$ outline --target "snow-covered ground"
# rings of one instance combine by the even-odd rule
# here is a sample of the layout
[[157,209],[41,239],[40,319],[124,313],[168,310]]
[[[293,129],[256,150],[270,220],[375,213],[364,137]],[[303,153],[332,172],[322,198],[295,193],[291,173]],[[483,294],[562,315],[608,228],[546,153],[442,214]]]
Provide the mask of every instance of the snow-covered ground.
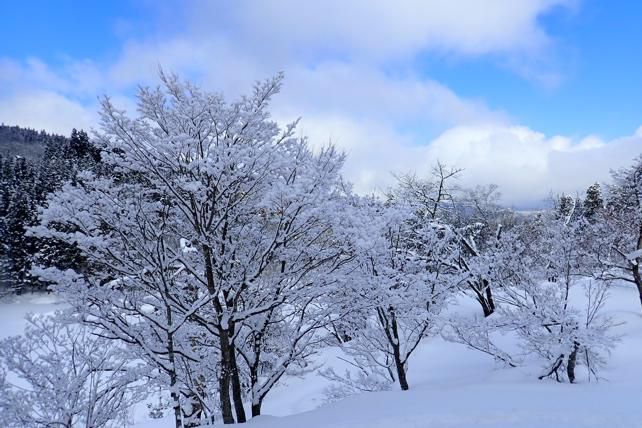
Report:
[[23,317],[28,313],[49,313],[62,308],[63,306],[53,294],[32,294],[29,293],[21,295],[4,297],[0,302],[0,339],[14,335],[21,334],[24,329],[26,322]]
[[[401,427],[470,428],[531,428],[642,427],[642,313],[636,291],[632,287],[612,287],[605,311],[621,323],[616,329],[622,340],[612,354],[608,368],[601,373],[603,380],[588,383],[582,371],[576,385],[560,384],[550,380],[538,381],[539,366],[533,365],[511,369],[500,367],[489,357],[460,345],[446,342],[440,338],[428,339],[411,359],[409,372],[410,390],[360,394],[331,404],[324,404],[324,390],[329,382],[313,372],[304,378],[288,378],[268,396],[263,409],[265,415],[251,420],[248,425],[258,428],[312,428],[331,427],[394,428]],[[52,296],[26,295],[0,304],[0,337],[18,333],[23,327],[21,316],[28,311],[47,312],[57,308]],[[140,415],[135,426],[139,428],[173,427],[171,417],[160,420],[146,420]],[[330,349],[319,358],[330,365],[340,366],[337,349]]]

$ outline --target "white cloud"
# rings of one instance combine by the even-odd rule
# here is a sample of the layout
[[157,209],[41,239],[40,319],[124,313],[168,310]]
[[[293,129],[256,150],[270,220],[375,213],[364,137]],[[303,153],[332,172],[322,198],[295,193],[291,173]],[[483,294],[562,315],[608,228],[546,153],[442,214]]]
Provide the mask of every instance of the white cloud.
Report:
[[69,135],[72,128],[81,128],[88,129],[95,124],[95,116],[92,112],[95,108],[89,108],[55,92],[37,90],[35,91],[20,92],[12,96],[0,99],[0,120],[7,124],[15,124],[40,130],[42,129],[63,135]]
[[447,130],[433,140],[424,144],[418,144],[415,138],[394,132],[375,123],[361,123],[333,118],[314,118],[310,121],[303,119],[303,130],[317,141],[326,142],[330,140],[349,154],[345,173],[355,184],[356,190],[363,192],[384,189],[393,183],[394,179],[391,173],[414,172],[420,175],[427,175],[431,167],[438,161],[464,169],[460,179],[461,185],[473,187],[478,184],[499,184],[504,203],[521,207],[530,207],[539,205],[552,193],[564,192],[568,194],[583,193],[587,186],[597,181],[604,182],[610,180],[610,169],[622,167],[630,163],[642,150],[642,133],[639,129],[634,135],[605,142],[591,136],[576,140],[563,136],[547,136],[523,126],[503,125],[481,125],[457,126]]
[[317,148],[332,143],[347,154],[347,159],[344,168],[344,176],[355,185],[355,190],[362,193],[385,190],[393,181],[392,173],[407,171],[411,167],[419,167],[414,156],[417,149],[411,136],[401,134],[375,121],[357,121],[338,116],[305,116],[301,122],[299,129],[301,135],[308,137],[312,146]]
[[206,80],[225,80],[254,79],[298,66],[314,68],[327,62],[341,62],[352,65],[378,67],[383,64],[403,67],[423,53],[461,57],[491,55],[525,78],[549,87],[559,84],[562,77],[549,60],[555,47],[554,41],[541,25],[540,18],[556,7],[571,9],[578,0],[489,0],[485,1],[469,0],[444,1],[440,0],[370,0],[307,2],[303,4],[294,0],[242,0],[224,3],[194,0],[177,3],[156,4],[149,14],[161,17],[157,33],[140,40],[131,40],[126,43],[120,58],[110,71],[110,78],[122,84],[131,84],[152,78],[159,63],[170,69],[203,74]]
[[294,114],[312,115],[321,114],[341,114],[350,118],[365,119],[386,123],[392,126],[408,128],[430,125],[441,127],[459,124],[504,122],[508,119],[506,114],[489,109],[483,102],[459,97],[447,87],[431,79],[420,78],[412,74],[397,76],[390,76],[376,69],[357,64],[351,64],[336,62],[326,62],[314,67],[293,66],[289,70],[282,95],[276,101],[276,108]]
[[538,17],[559,5],[569,6],[572,2],[564,0],[522,0],[518,1],[492,0],[481,1],[473,0],[448,1],[438,0],[401,0],[393,2],[384,0],[358,0],[350,1],[332,0],[302,3],[295,0],[262,1],[240,0],[223,7],[218,3],[194,1],[188,13],[191,30],[204,37],[218,26],[248,46],[261,46],[257,51],[280,57],[294,54],[315,57],[325,54],[334,55],[348,54],[353,57],[377,59],[399,58],[427,50],[433,50],[464,55],[475,55],[540,49],[548,44],[549,37],[539,24]]

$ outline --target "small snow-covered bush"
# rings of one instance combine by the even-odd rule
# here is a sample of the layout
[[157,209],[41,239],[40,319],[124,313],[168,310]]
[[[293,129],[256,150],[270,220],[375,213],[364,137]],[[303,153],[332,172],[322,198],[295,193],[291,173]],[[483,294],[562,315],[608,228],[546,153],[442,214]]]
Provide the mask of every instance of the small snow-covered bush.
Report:
[[140,373],[114,341],[102,338],[89,329],[69,321],[60,312],[53,316],[29,315],[24,335],[6,338],[0,342],[0,369],[4,372],[0,384],[0,422],[6,427],[63,427],[68,428],[81,426],[95,428],[121,426],[126,419],[129,407],[143,396],[137,382],[140,378]]

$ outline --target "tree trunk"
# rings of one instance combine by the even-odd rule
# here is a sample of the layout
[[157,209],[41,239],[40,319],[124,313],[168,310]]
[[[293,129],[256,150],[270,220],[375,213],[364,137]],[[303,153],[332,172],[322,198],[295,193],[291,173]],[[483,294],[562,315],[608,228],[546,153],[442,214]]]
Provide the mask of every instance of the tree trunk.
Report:
[[181,408],[178,394],[175,390],[171,392],[171,397],[173,402],[173,406],[175,423],[175,428],[182,428],[182,421]]
[[221,372],[219,376],[219,392],[221,411],[224,424],[234,424],[235,422],[232,410],[232,406],[230,392],[231,377],[230,360],[229,354],[230,350],[229,338],[225,329],[219,329],[219,338],[221,353]]
[[407,380],[405,368],[400,354],[400,349],[396,319],[396,318],[393,314],[391,321],[393,336],[395,338],[395,342],[391,344],[393,349],[393,353],[397,374],[398,379],[401,390],[405,391],[409,389],[409,386]]
[[236,360],[236,353],[234,345],[230,345],[230,373],[232,385],[232,389],[235,409],[236,414],[238,423],[242,423],[246,422],[246,418],[245,411],[243,405],[242,394],[242,390],[240,381],[240,377]]
[[[182,428],[182,411],[180,403],[180,399],[178,391],[177,379],[177,375],[175,371],[171,371],[169,374],[170,378],[170,388],[172,401],[173,405],[175,424],[175,428]],[[174,366],[174,359],[173,352],[170,352],[170,363]]]
[[491,288],[487,280],[478,281],[477,280],[473,281],[468,281],[469,287],[476,295],[476,299],[480,304],[483,311],[484,317],[490,316],[495,310],[495,306]]
[[[640,301],[642,306],[642,275],[640,272],[640,262],[641,262],[640,258],[636,258],[635,263],[632,268],[633,278],[634,276],[634,281],[637,287]],[[640,225],[638,233],[638,238],[636,247],[637,251],[642,249],[642,225]]]
[[487,317],[491,315],[492,313],[492,311],[486,301],[483,297],[478,297],[477,301],[479,302],[481,306],[483,311],[484,317]]
[[255,352],[255,359],[252,365],[249,365],[250,383],[252,394],[251,393],[252,405],[251,407],[252,417],[259,416],[261,412],[262,398],[256,396],[257,387],[259,380],[259,367],[260,355],[261,353],[259,348]]
[[397,371],[398,379],[401,390],[405,391],[409,389],[409,386],[407,381],[405,369],[399,358],[399,350],[397,345],[395,352],[395,362]]
[[[391,306],[386,310],[380,307],[377,310],[378,318],[381,326],[384,330],[387,340],[393,351],[393,357],[397,373],[397,377],[401,390],[409,390],[404,363],[401,357],[399,340],[398,327],[394,310]],[[390,367],[388,367],[389,372],[391,372]]]
[[632,270],[634,281],[636,285],[641,305],[642,305],[642,275],[640,274],[639,265],[635,265]]
[[[172,371],[169,372],[171,397],[172,398],[175,422],[175,428],[182,428],[182,411],[180,403],[180,398],[178,390],[178,380],[173,342],[173,334],[168,331],[167,346],[168,344],[168,357]],[[166,316],[170,327],[172,323],[172,314],[170,308],[166,306]]]
[[491,315],[495,310],[495,305],[490,284],[485,280],[484,280],[486,292],[486,300],[487,300]]
[[[228,335],[228,330],[220,327],[218,329],[219,335],[221,370],[219,376],[219,398],[222,416],[224,424],[231,424],[235,423],[233,414],[230,393],[230,385],[231,379],[230,360],[229,356],[230,350],[230,341]],[[220,315],[223,311],[221,303],[218,298],[214,280],[214,271],[211,256],[211,248],[207,245],[202,245],[205,268],[205,274],[207,281],[207,287],[213,303],[216,313]]]
[[575,370],[577,357],[577,353],[579,348],[579,342],[574,342],[574,347],[568,358],[567,365],[567,372],[568,378],[570,383],[574,383],[575,379]]
[[260,399],[258,403],[252,403],[251,411],[252,413],[252,417],[255,417],[260,415],[261,413],[262,399],[261,401]]

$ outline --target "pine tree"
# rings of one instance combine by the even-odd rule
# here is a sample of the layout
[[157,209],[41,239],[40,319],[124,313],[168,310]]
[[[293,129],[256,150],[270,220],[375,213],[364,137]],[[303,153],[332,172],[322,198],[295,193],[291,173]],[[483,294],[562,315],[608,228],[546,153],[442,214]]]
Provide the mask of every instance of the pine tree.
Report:
[[598,212],[602,210],[604,206],[604,200],[602,194],[601,188],[599,183],[594,183],[587,188],[586,192],[586,196],[584,202],[584,216],[588,219],[592,220]]
[[34,170],[32,162],[22,157],[17,157],[13,166],[12,175],[9,181],[9,192],[8,205],[5,220],[5,235],[7,250],[6,250],[9,273],[14,288],[19,291],[37,286],[38,281],[30,275],[31,257],[35,252],[36,245],[35,238],[26,236],[25,232],[28,227],[36,224],[36,198],[34,184]]
[[[47,195],[61,187],[64,182],[76,182],[80,171],[95,169],[100,159],[99,150],[92,144],[84,131],[73,130],[69,139],[59,136],[17,127],[0,127],[0,140],[9,154],[0,157],[0,274],[4,279],[0,278],[0,283],[9,283],[11,289],[19,292],[29,289],[42,289],[47,285],[39,281],[30,274],[32,263],[37,259],[39,264],[54,265],[63,268],[77,267],[82,261],[74,247],[53,239],[41,239],[31,236],[26,231],[37,223],[37,208],[46,203]],[[16,153],[28,153],[27,157]],[[40,151],[44,152],[43,156],[37,156]]]
[[562,194],[558,199],[557,204],[557,211],[559,218],[569,219],[572,214],[574,210],[575,206],[575,202],[573,198],[569,195]]

